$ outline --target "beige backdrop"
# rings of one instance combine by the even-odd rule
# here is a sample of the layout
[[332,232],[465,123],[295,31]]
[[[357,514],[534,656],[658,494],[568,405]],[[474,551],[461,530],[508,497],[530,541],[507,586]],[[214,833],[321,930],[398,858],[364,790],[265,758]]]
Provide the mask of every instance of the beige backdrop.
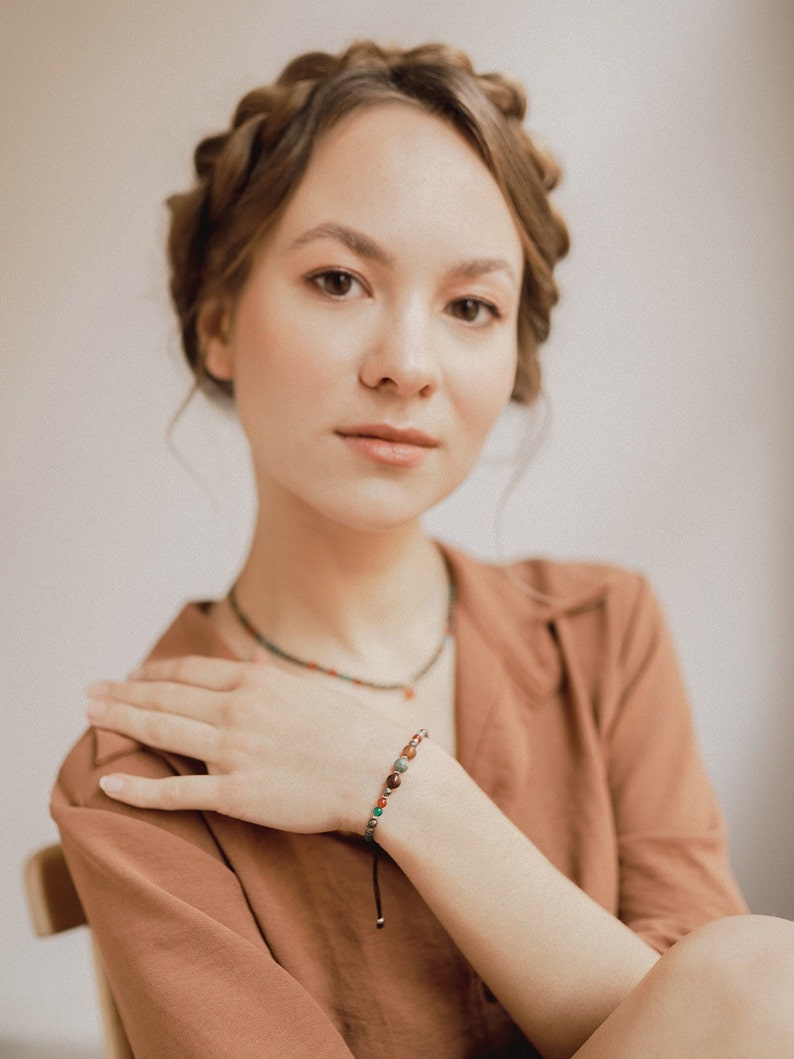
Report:
[[[252,505],[235,430],[198,402],[180,421],[173,440],[207,488],[187,472],[165,446],[166,428],[188,385],[167,303],[162,256],[163,198],[187,179],[190,151],[198,136],[225,121],[241,91],[276,74],[285,60],[305,48],[337,48],[358,34],[409,44],[444,38],[469,50],[479,67],[503,69],[526,81],[532,100],[531,124],[555,148],[567,171],[560,199],[573,231],[574,251],[561,272],[564,295],[545,360],[551,415],[547,443],[512,494],[504,514],[503,555],[536,552],[611,560],[645,570],[666,605],[688,680],[705,756],[727,812],[735,867],[755,910],[794,916],[793,770],[794,484],[793,310],[794,8],[787,0],[713,0],[528,2],[309,0],[0,0],[2,306],[0,464],[2,607],[2,968],[0,1054],[88,1057],[98,1037],[83,937],[33,942],[25,917],[19,874],[25,852],[56,837],[45,806],[57,763],[83,726],[84,686],[95,677],[119,675],[138,659],[185,599],[223,593],[244,547]],[[505,423],[479,475],[428,520],[434,531],[483,555],[497,555],[493,511],[508,474],[498,461],[512,450],[515,424]]]

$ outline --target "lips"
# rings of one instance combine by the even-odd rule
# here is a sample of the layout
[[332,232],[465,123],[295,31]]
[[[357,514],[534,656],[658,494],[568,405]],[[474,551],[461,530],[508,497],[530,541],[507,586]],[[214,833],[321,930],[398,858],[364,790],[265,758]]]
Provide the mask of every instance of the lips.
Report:
[[369,462],[386,468],[397,469],[408,469],[420,467],[439,444],[438,439],[412,427],[400,428],[387,424],[359,424],[339,430],[335,432],[353,453]]
[[399,444],[417,446],[423,448],[435,448],[440,443],[437,439],[415,428],[399,428],[386,424],[364,424],[340,429],[337,433],[341,436],[347,438],[369,438]]

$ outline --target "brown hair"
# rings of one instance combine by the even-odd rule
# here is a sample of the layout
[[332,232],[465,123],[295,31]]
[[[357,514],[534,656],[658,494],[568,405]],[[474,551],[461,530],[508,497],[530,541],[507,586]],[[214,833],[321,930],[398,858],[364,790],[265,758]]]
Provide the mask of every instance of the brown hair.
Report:
[[197,330],[199,310],[213,298],[236,296],[246,281],[257,245],[280,215],[304,175],[317,139],[351,110],[385,101],[409,100],[453,125],[476,151],[497,182],[513,214],[523,245],[525,266],[518,322],[518,364],[512,399],[529,405],[540,391],[539,344],[548,336],[551,310],[559,296],[552,269],[568,248],[568,232],[548,198],[560,175],[555,161],[532,140],[522,126],[527,100],[520,85],[496,73],[476,74],[467,56],[445,45],[429,44],[407,50],[358,41],[338,55],[316,52],[301,55],[287,65],[275,83],[250,91],[239,101],[229,130],[202,140],[195,150],[196,187],[167,200],[172,215],[168,246],[171,275],[170,289],[180,323],[184,352],[198,384],[232,394],[232,383],[211,377],[203,363]]

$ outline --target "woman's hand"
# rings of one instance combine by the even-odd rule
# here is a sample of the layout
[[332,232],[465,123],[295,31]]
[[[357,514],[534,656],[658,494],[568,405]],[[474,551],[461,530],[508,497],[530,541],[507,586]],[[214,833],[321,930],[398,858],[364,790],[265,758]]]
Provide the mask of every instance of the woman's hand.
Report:
[[87,716],[96,727],[119,732],[151,747],[204,761],[208,774],[153,779],[117,774],[105,775],[99,783],[107,796],[141,808],[214,811],[243,820],[293,832],[362,831],[394,752],[411,734],[330,682],[301,679],[266,663],[263,651],[252,663],[193,656],[148,662],[125,682],[92,684]]

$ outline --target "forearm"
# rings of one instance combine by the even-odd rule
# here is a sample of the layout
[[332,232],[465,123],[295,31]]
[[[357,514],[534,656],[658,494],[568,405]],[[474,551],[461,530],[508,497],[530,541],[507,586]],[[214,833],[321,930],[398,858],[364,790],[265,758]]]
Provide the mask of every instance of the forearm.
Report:
[[377,830],[377,839],[404,870],[476,970],[527,1035],[547,1057],[570,1056],[630,992],[657,960],[657,954],[563,875],[520,833],[451,757],[426,740],[399,791],[394,794]]

